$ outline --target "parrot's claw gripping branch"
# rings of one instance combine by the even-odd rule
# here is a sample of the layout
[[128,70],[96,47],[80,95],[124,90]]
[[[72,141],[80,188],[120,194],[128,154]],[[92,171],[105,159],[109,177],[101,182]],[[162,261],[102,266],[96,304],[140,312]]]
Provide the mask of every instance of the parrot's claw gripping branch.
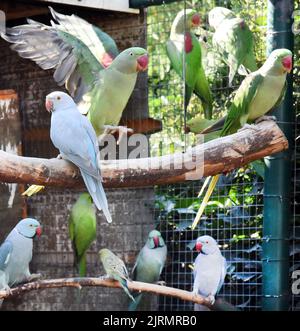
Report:
[[[28,283],[12,288],[8,291],[4,290],[0,291],[0,299],[7,299],[11,297],[17,296],[30,291],[52,288],[73,287],[73,288],[90,287],[94,287],[98,286],[102,287],[121,288],[120,282],[107,278],[89,278],[68,278],[44,280]],[[184,290],[154,284],[132,281],[128,283],[128,289],[131,291],[152,293],[152,294],[168,296],[204,305],[211,309],[213,309],[211,302],[206,298]]]
[[[109,188],[134,187],[143,187],[183,182],[187,180],[194,180],[209,176],[231,171],[253,161],[282,151],[288,148],[288,141],[282,132],[274,121],[264,121],[251,127],[255,128],[251,133],[246,129],[231,135],[216,139],[189,149],[187,153],[178,153],[158,157],[134,159],[126,159],[102,161],[101,166],[104,187]],[[0,150],[0,181],[4,182],[30,184],[43,185],[65,188],[84,187],[78,168],[66,160],[33,158],[14,155]]]

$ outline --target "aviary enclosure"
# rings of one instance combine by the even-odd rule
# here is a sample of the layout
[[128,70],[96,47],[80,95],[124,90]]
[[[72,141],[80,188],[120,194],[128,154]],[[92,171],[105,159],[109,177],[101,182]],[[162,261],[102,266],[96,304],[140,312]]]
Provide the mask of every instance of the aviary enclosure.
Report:
[[[130,299],[113,283],[105,283],[103,287],[96,287],[94,277],[105,274],[97,255],[100,248],[108,248],[123,259],[130,273],[151,229],[157,229],[161,233],[167,248],[167,258],[159,279],[166,283],[157,288],[137,287],[132,282],[128,282],[129,289],[150,292],[143,299],[138,309],[182,311],[194,310],[194,303],[199,301],[192,295],[194,263],[198,253],[195,247],[198,236],[209,235],[217,241],[220,251],[227,262],[225,280],[216,298],[222,299],[219,310],[299,310],[300,294],[297,283],[300,267],[299,164],[300,160],[298,120],[300,105],[300,62],[299,58],[300,36],[300,9],[298,1],[289,0],[167,1],[131,0],[126,8],[98,8],[78,6],[70,1],[68,5],[55,1],[50,5],[59,13],[66,15],[74,14],[99,27],[113,38],[120,51],[137,46],[146,48],[149,58],[148,70],[138,74],[136,85],[122,116],[121,124],[146,137],[146,147],[139,152],[142,159],[125,161],[133,147],[131,136],[122,139],[117,149],[119,161],[106,160],[101,165],[105,189],[113,222],[109,225],[101,212],[97,212],[97,234],[87,252],[87,278],[70,282],[73,288],[46,285],[48,279],[78,277],[78,272],[73,266],[73,247],[69,237],[68,220],[73,206],[84,187],[77,170],[61,160],[42,160],[56,157],[58,153],[49,138],[50,116],[45,110],[45,98],[51,91],[66,91],[64,86],[58,86],[53,77],[53,69],[43,70],[33,60],[20,58],[7,41],[0,40],[0,129],[1,153],[0,178],[1,182],[0,236],[1,242],[22,217],[32,217],[40,221],[44,232],[39,240],[34,240],[31,271],[43,275],[42,280],[0,294],[4,299],[2,310],[126,310]],[[256,129],[249,128],[229,136],[206,142],[206,136],[196,135],[192,120],[203,113],[205,108],[196,94],[192,95],[187,107],[184,101],[189,91],[186,65],[179,76],[166,51],[172,25],[177,14],[182,10],[185,34],[188,28],[189,9],[196,10],[199,20],[192,30],[201,48],[203,69],[212,95],[213,120],[225,116],[238,88],[250,71],[238,70],[230,85],[229,78],[228,54],[218,51],[213,40],[214,29],[209,25],[208,14],[215,6],[229,8],[234,15],[242,20],[242,29],[247,25],[253,36],[253,49],[257,67],[261,67],[274,49],[287,48],[293,52],[293,71],[287,75],[287,88],[284,101],[271,113],[277,118],[256,124]],[[176,159],[164,158],[169,155],[200,155],[204,149],[204,175],[221,175],[197,226],[191,229],[204,196],[197,197],[206,180],[184,180],[188,170],[180,173],[174,166]],[[13,5],[8,1],[2,1],[0,8],[6,15],[7,28],[26,23],[26,17],[50,26],[51,13],[43,1],[18,1]],[[22,197],[29,184],[45,184],[47,188],[30,197]],[[145,162],[163,160],[174,167],[165,171],[147,167]],[[182,53],[181,61],[191,61],[187,51]],[[188,292],[173,292],[169,288],[181,289]],[[34,291],[42,282],[46,288]],[[205,301],[210,310],[217,308]],[[33,157],[39,159],[25,159],[21,157]],[[126,145],[126,155],[121,149]]]

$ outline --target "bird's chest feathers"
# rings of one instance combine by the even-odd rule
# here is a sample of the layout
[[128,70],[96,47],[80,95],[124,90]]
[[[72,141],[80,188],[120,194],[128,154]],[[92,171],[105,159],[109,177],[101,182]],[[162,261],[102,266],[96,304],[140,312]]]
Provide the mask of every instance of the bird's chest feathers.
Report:
[[265,76],[264,80],[259,89],[250,106],[249,113],[249,120],[254,120],[264,115],[274,107],[280,96],[284,87],[286,79],[286,75],[274,76]]

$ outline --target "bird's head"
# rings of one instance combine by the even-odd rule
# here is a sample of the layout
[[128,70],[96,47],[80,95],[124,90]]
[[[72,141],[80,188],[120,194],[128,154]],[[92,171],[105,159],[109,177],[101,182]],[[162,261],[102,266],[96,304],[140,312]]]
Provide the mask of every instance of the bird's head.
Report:
[[146,71],[148,67],[148,61],[149,61],[147,52],[144,48],[138,47],[132,47],[125,50],[118,55],[114,61],[112,65],[114,67],[121,72],[129,74],[144,71]]
[[193,9],[187,9],[185,10],[181,10],[177,15],[173,23],[173,30],[175,27],[175,32],[180,33],[181,33],[186,30],[191,30],[191,29],[199,27],[201,23],[201,18],[199,13]]
[[45,106],[48,112],[53,112],[58,109],[63,109],[76,106],[76,105],[71,96],[64,92],[58,91],[54,91],[46,96]]
[[227,19],[231,19],[236,17],[236,16],[233,11],[230,10],[224,7],[214,7],[208,14],[208,21],[210,26],[215,29],[221,24],[223,20]]
[[147,245],[149,248],[153,249],[166,246],[165,245],[165,243],[160,232],[156,230],[152,230],[149,234],[148,236]]
[[17,231],[22,235],[25,237],[30,238],[34,238],[35,236],[39,236],[38,237],[42,234],[42,229],[40,224],[36,219],[30,218],[24,218],[26,219],[22,219],[16,226]]
[[110,251],[108,249],[104,248],[102,249],[98,252],[98,254],[100,261],[104,261],[102,260],[105,259],[109,254],[110,256]]
[[196,241],[195,247],[197,251],[197,252],[202,253],[208,255],[208,254],[212,254],[218,250],[219,250],[218,244],[217,243],[214,238],[210,237],[212,236],[205,235],[204,236],[198,237]]
[[290,73],[292,69],[293,65],[293,55],[291,51],[287,49],[275,49],[269,56],[267,60],[264,65],[268,70],[269,67],[272,71],[276,71],[280,74],[286,73]]

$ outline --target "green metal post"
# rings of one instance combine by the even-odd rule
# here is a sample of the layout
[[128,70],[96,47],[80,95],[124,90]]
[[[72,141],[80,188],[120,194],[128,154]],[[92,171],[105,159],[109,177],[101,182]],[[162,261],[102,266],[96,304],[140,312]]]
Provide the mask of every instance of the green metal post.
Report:
[[[266,157],[266,164],[264,192],[264,216],[263,269],[263,284],[262,289],[263,293],[262,306],[262,310],[288,310],[290,290],[289,285],[289,231],[291,203],[291,185],[292,163],[294,116],[292,97],[292,74],[288,75],[288,86],[284,102],[273,113],[276,117],[279,125],[289,140],[289,150],[283,152],[271,157]],[[292,15],[294,8],[294,0],[268,0],[268,11],[267,52],[269,55],[271,51],[278,48],[287,48],[293,51]]]
[[130,0],[129,3],[131,8],[142,8],[156,5],[167,4],[169,3],[182,1],[184,0]]

